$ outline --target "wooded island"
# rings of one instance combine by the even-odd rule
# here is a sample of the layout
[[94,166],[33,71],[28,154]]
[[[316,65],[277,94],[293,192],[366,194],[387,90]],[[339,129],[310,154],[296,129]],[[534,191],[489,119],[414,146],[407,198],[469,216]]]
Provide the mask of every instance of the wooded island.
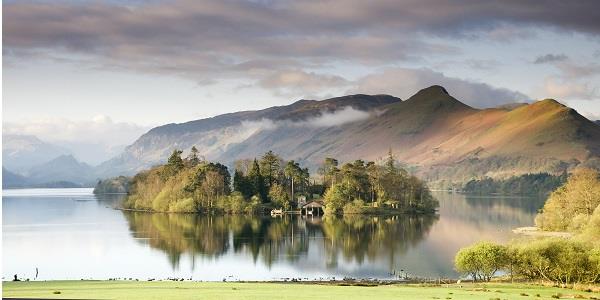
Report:
[[340,167],[337,158],[326,158],[318,170],[321,180],[311,177],[309,170],[293,160],[285,161],[272,151],[266,152],[262,157],[251,160],[240,160],[235,162],[235,170],[232,178],[227,166],[217,162],[209,162],[200,157],[196,148],[192,147],[188,156],[183,159],[181,150],[174,150],[166,164],[157,166],[134,176],[129,185],[128,195],[123,204],[126,209],[160,212],[213,213],[266,213],[273,210],[290,213],[299,212],[302,207],[311,201],[321,204],[325,214],[346,214],[435,213],[438,203],[432,196],[425,183],[398,166],[390,150],[387,158],[380,164],[358,160],[346,163]]

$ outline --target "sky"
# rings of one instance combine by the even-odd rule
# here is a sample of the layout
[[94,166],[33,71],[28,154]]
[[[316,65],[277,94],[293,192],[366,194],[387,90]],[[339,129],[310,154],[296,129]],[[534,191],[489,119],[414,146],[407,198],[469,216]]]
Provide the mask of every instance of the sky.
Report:
[[178,123],[235,111],[260,109],[276,105],[285,105],[301,99],[320,99],[354,93],[389,94],[405,99],[426,86],[441,84],[456,98],[474,107],[483,108],[509,103],[554,98],[591,119],[600,119],[600,1],[520,0],[489,1],[355,0],[244,1],[224,0],[117,1],[39,1],[3,1],[3,133],[35,135],[44,140],[73,142],[79,140],[102,143],[106,147],[129,144],[151,127],[168,123]]

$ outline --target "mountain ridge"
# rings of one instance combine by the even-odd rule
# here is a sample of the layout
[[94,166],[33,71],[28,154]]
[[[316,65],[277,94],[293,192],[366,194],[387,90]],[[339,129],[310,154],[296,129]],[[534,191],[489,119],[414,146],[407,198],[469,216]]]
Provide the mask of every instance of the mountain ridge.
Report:
[[[361,159],[378,160],[391,148],[398,159],[414,168],[419,175],[432,182],[464,181],[485,176],[504,177],[539,171],[555,173],[581,166],[600,166],[600,126],[553,99],[545,99],[534,103],[486,109],[473,108],[454,98],[443,86],[432,86],[419,91],[404,101],[390,95],[353,95],[333,98],[320,101],[300,100],[289,105],[273,107],[262,110],[239,112],[178,124],[170,124],[152,129],[127,148],[123,154],[103,164],[104,172],[121,167],[120,172],[135,172],[161,162],[176,148],[186,151],[194,144],[207,159],[216,160],[232,165],[234,160],[256,157],[269,150],[275,151],[283,157],[300,161],[314,169],[326,157],[336,157],[343,161]],[[347,120],[340,126],[335,120]]]

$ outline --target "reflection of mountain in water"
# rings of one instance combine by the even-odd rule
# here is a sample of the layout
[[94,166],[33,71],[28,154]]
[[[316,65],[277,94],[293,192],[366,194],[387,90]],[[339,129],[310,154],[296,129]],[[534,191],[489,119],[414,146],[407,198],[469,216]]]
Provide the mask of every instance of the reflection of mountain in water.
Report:
[[419,244],[437,220],[437,216],[405,216],[375,217],[359,216],[306,219],[298,216],[287,216],[280,218],[245,216],[211,216],[184,214],[160,214],[124,212],[132,234],[137,240],[166,253],[173,267],[178,269],[181,256],[185,254],[192,256],[219,257],[229,252],[248,255],[256,262],[259,257],[269,267],[278,260],[293,263],[316,259],[309,256],[310,248],[317,249],[321,267],[336,268],[340,259],[351,261],[361,265],[367,260],[389,259],[390,268],[394,266],[394,257]]

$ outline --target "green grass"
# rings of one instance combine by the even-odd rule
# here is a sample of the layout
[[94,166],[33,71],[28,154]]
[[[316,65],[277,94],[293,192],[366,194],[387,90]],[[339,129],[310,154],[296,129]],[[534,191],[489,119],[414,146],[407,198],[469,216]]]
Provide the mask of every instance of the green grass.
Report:
[[418,285],[385,285],[369,287],[361,286],[341,286],[329,284],[253,283],[191,282],[173,282],[169,281],[155,282],[113,281],[50,281],[46,282],[3,282],[3,297],[11,297],[59,299],[64,298],[91,299],[216,299],[220,300],[229,299],[342,299],[346,300],[361,299],[463,299],[553,299],[552,295],[561,294],[565,297],[572,298],[576,295],[581,295],[588,299],[600,298],[600,294],[548,287],[518,284],[495,284],[478,285],[466,284],[461,287],[456,285],[423,287]]

